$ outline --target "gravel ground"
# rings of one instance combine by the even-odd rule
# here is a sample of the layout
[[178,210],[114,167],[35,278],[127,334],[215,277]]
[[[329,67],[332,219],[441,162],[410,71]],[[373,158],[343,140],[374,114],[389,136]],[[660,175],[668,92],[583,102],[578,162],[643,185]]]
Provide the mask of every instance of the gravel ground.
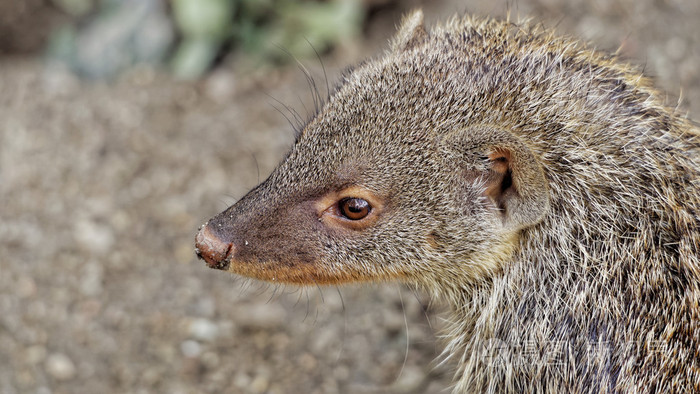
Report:
[[[239,198],[272,170],[294,138],[286,120],[273,107],[276,99],[302,110],[310,95],[298,70],[280,70],[256,77],[243,77],[229,69],[218,70],[201,83],[181,83],[150,69],[136,69],[113,84],[88,84],[30,58],[0,58],[0,285],[0,393],[372,393],[437,393],[449,388],[451,367],[430,362],[441,352],[436,336],[440,324],[440,303],[432,305],[424,295],[394,284],[302,289],[269,286],[205,268],[193,255],[193,237],[199,224]],[[700,4],[695,0],[595,0],[521,0],[511,7],[511,16],[528,15],[561,32],[591,41],[599,49],[615,51],[643,67],[669,95],[670,106],[681,105],[694,119],[700,117]],[[333,76],[348,63],[381,50],[396,21],[396,14],[383,10],[367,28],[368,39],[355,49],[323,59]],[[507,7],[503,0],[465,2],[436,0],[425,5],[428,22],[459,11],[503,16]],[[320,67],[311,64],[312,71],[322,79]]]

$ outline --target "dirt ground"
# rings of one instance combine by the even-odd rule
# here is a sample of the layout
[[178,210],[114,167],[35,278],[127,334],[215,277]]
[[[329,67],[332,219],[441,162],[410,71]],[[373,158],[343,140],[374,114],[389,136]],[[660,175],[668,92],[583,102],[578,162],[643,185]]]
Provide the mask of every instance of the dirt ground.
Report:
[[[136,69],[113,83],[84,83],[57,69],[48,68],[38,57],[0,57],[0,393],[446,393],[451,381],[451,366],[433,362],[441,348],[438,337],[443,306],[420,293],[395,284],[302,289],[268,286],[209,269],[193,255],[193,238],[198,226],[241,196],[271,171],[293,140],[293,132],[283,116],[275,110],[276,99],[302,110],[310,95],[301,72],[292,68],[246,77],[229,68],[219,69],[199,83],[183,83],[151,69]],[[695,0],[525,0],[491,1],[430,1],[424,5],[428,23],[460,11],[501,17],[511,3],[511,19],[528,15],[564,34],[578,36],[603,50],[616,51],[645,69],[669,95],[669,105],[686,109],[691,117],[700,120],[700,3]],[[366,42],[322,59],[333,79],[349,63],[379,53],[398,20],[397,13],[386,11],[376,15],[367,29]],[[323,73],[316,61],[308,64],[321,81]]]

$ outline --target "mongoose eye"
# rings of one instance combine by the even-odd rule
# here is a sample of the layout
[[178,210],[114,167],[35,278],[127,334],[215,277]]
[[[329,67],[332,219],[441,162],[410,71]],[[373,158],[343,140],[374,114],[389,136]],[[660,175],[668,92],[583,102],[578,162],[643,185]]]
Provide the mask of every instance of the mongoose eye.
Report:
[[338,202],[338,207],[341,214],[346,218],[352,220],[360,220],[366,217],[370,212],[372,208],[368,201],[360,198],[344,198]]

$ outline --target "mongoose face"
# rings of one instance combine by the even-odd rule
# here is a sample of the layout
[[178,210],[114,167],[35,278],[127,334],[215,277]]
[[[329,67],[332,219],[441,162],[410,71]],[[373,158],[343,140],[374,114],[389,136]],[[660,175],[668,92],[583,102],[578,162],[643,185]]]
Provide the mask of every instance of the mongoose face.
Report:
[[[331,284],[354,281],[399,280],[423,285],[472,280],[496,269],[513,249],[518,229],[537,223],[547,209],[547,189],[542,172],[526,146],[510,133],[495,126],[470,122],[469,115],[463,113],[465,89],[456,86],[467,82],[463,71],[446,60],[417,58],[410,48],[411,42],[397,42],[392,56],[364,64],[349,74],[317,116],[305,126],[289,154],[268,179],[233,206],[210,220],[197,236],[197,251],[211,266],[263,280],[301,284]],[[407,23],[402,34],[415,38],[424,32],[418,20]]]
[[[451,124],[438,132],[434,128],[394,114],[387,117],[358,113],[347,107],[360,97],[373,97],[371,106],[401,106],[415,113],[418,109],[397,102],[393,92],[385,95],[374,87],[352,81],[346,83],[314,121],[307,126],[287,157],[268,179],[233,206],[210,220],[198,237],[198,247],[210,266],[265,280],[302,284],[324,284],[366,280],[386,280],[423,281],[426,274],[439,273],[433,282],[444,275],[480,275],[497,267],[490,257],[496,250],[507,251],[512,245],[513,228],[499,203],[500,195],[514,190],[504,153],[482,146],[467,153],[460,151],[463,142],[444,137],[465,125]],[[227,251],[221,252],[205,245],[211,237]],[[492,130],[473,129],[476,138],[486,138]],[[384,70],[361,70],[356,73],[382,73]]]

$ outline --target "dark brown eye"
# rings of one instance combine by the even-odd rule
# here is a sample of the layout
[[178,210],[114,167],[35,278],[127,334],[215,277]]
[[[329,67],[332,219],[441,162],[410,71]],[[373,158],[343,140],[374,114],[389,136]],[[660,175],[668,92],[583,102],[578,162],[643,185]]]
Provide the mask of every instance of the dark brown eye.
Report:
[[352,220],[360,220],[364,218],[369,214],[372,209],[371,205],[366,200],[359,198],[344,198],[338,202],[339,212],[346,218]]

